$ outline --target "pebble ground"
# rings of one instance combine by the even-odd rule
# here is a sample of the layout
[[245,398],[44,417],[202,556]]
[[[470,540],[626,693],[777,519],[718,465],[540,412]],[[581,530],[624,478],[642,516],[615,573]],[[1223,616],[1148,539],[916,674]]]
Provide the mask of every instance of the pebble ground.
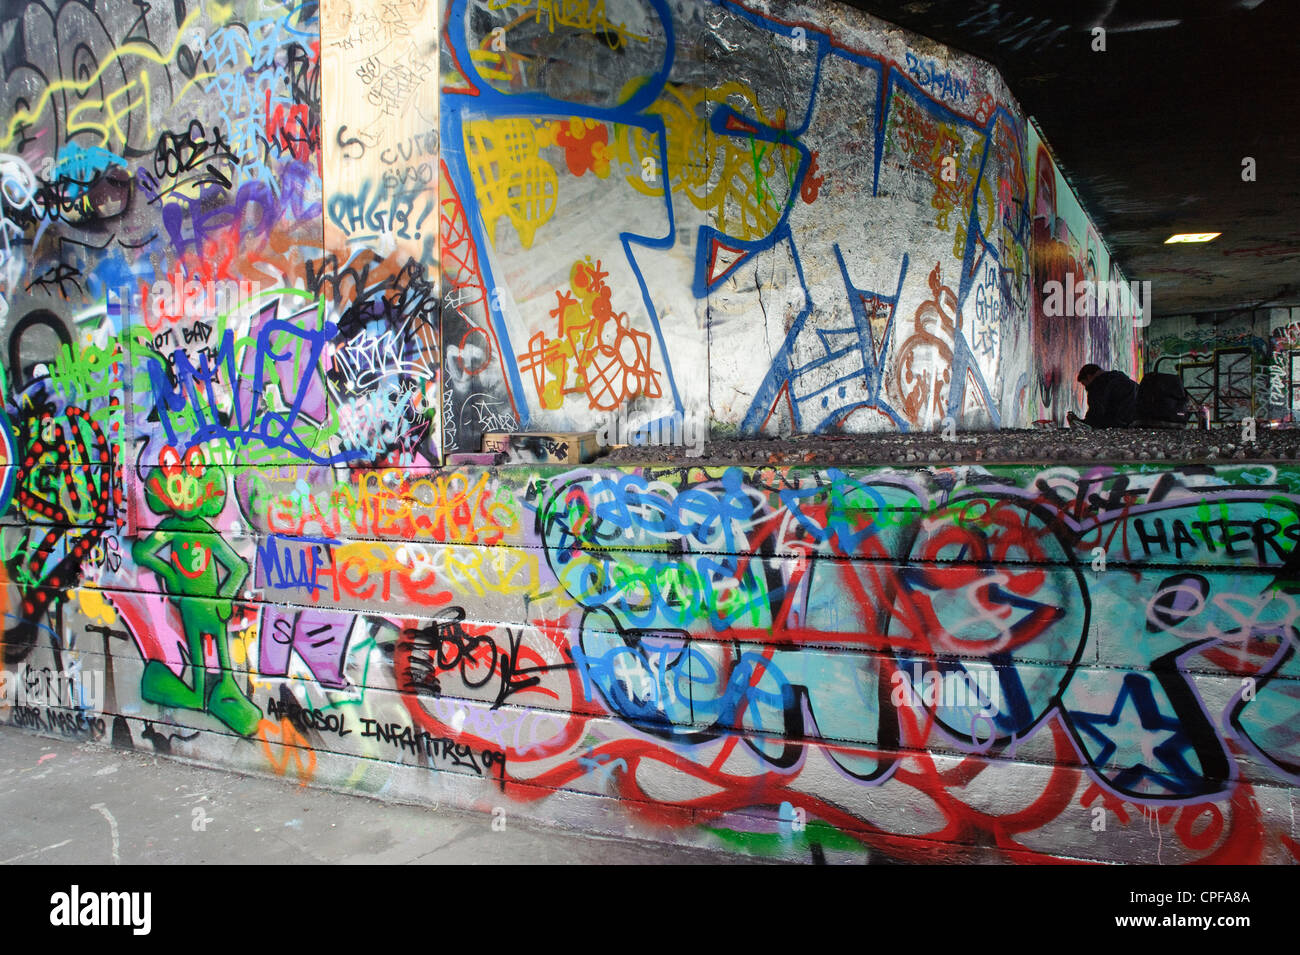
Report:
[[774,438],[716,439],[706,442],[701,456],[690,457],[682,447],[619,446],[596,459],[596,463],[669,465],[872,465],[891,464],[924,465],[962,463],[1053,463],[1118,462],[1233,463],[1243,461],[1278,462],[1300,460],[1300,428],[1257,426],[1253,436],[1238,423],[1209,429],[1166,430],[1150,429],[1095,430],[1052,428],[957,433],[946,436],[938,432],[849,435],[815,435]]

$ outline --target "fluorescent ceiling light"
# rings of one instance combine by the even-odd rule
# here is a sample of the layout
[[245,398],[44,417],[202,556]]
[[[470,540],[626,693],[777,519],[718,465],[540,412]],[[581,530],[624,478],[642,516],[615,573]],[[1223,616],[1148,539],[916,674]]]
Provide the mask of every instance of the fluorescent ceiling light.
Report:
[[1164,244],[1183,243],[1201,243],[1210,241],[1218,237],[1221,233],[1216,232],[1212,233],[1192,233],[1176,234],[1167,239]]

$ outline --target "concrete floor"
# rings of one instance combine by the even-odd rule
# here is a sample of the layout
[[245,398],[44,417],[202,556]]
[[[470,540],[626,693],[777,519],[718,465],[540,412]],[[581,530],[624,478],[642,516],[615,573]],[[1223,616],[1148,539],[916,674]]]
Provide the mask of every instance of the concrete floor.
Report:
[[0,733],[0,864],[449,864],[743,864],[757,861],[746,857],[643,842],[589,836],[506,818],[504,831],[493,831],[491,816],[460,811],[393,805],[362,797],[300,787],[277,780],[191,766],[158,757],[41,737],[6,727]]

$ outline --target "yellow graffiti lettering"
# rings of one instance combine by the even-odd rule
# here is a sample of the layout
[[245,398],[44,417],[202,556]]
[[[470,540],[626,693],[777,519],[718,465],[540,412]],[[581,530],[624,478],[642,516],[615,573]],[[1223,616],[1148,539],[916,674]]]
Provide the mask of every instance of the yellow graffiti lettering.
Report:
[[464,138],[468,163],[489,239],[496,245],[496,223],[504,216],[514,225],[523,248],[531,248],[538,229],[552,218],[555,210],[559,178],[550,164],[540,157],[535,126],[531,120],[522,118],[504,118],[495,120],[474,120],[465,124]]
[[[783,109],[770,116],[764,112],[753,89],[733,81],[715,89],[688,90],[671,84],[647,111],[663,117],[667,135],[667,166],[673,192],[684,196],[696,207],[713,215],[713,225],[725,234],[744,240],[766,236],[781,218],[801,159],[795,146],[765,142],[744,134],[742,128],[726,135],[712,130],[709,119],[716,104],[746,105],[737,112],[757,118],[765,127],[784,128],[787,120]],[[628,178],[635,187],[640,176]]]
[[[613,24],[607,18],[605,0],[560,0],[558,7],[554,0],[535,0],[534,22],[541,22],[545,17],[549,33],[554,33],[556,25],[590,32],[602,38],[611,49],[621,49],[630,41],[645,43],[649,41],[649,36],[629,32],[625,23]],[[520,8],[524,12],[515,20],[516,24],[528,18],[529,10],[534,8],[534,0],[520,2],[489,0],[488,9],[497,10]]]
[[0,148],[8,148],[21,128],[32,126],[38,121],[53,98],[57,95],[69,92],[80,96],[97,84],[108,69],[119,61],[134,56],[162,65],[170,63],[174,58],[190,26],[199,15],[197,8],[189,15],[181,26],[173,43],[165,53],[161,53],[145,41],[132,41],[122,45],[107,56],[94,72],[84,79],[74,80],[61,80],[48,85],[32,108],[16,110],[9,122],[5,136],[0,141]]

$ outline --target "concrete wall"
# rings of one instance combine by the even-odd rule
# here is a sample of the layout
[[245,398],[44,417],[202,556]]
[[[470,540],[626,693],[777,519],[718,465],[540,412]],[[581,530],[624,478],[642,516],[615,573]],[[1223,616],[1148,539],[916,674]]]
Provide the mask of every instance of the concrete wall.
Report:
[[[25,675],[9,687],[9,724],[435,805],[466,805],[593,829],[775,853],[1030,861],[1054,857],[1173,862],[1288,861],[1295,850],[1292,809],[1298,780],[1295,549],[1300,533],[1300,474],[1264,467],[1121,470],[1096,469],[812,470],[531,470],[344,475],[301,466],[256,476],[204,531],[145,514],[137,532],[98,538],[74,588],[56,590],[51,580],[11,585],[12,601],[47,601],[35,627],[8,631],[6,666]],[[236,595],[191,574],[195,551],[242,582]],[[46,528],[6,527],[5,553],[29,554]],[[186,659],[203,661],[212,695],[187,698],[178,678],[203,679]],[[95,533],[60,527],[57,547],[77,549]],[[144,566],[147,552],[160,550],[170,563]]]
[[30,4],[3,25],[3,314],[3,720],[7,725],[432,805],[468,805],[588,828],[777,854],[951,858],[1281,861],[1293,858],[1292,797],[1297,779],[1294,561],[1300,474],[1275,468],[767,469],[440,468],[441,457],[500,427],[589,427],[616,413],[700,415],[739,431],[1023,424],[1066,408],[1081,357],[1132,367],[1132,321],[1050,314],[1034,296],[1060,277],[1116,274],[1047,152],[989,68],[845,11],[783,8],[781,18],[729,5],[474,6],[236,3],[229,5]]
[[[444,235],[445,322],[461,323],[502,352],[487,390],[521,422],[547,429],[595,428],[617,410],[651,420],[676,414],[740,433],[935,429],[946,416],[964,428],[1019,426],[1063,414],[1082,397],[1073,376],[1087,360],[1136,371],[1134,304],[1127,295],[1106,305],[1045,309],[1031,292],[1054,280],[1065,285],[1123,280],[1039,137],[991,67],[838,6],[665,2],[581,4],[562,14],[543,4],[487,4],[450,2],[444,32],[443,160],[456,235]],[[597,280],[610,316],[592,314],[588,282]],[[446,417],[460,440],[476,430],[455,410]]]

